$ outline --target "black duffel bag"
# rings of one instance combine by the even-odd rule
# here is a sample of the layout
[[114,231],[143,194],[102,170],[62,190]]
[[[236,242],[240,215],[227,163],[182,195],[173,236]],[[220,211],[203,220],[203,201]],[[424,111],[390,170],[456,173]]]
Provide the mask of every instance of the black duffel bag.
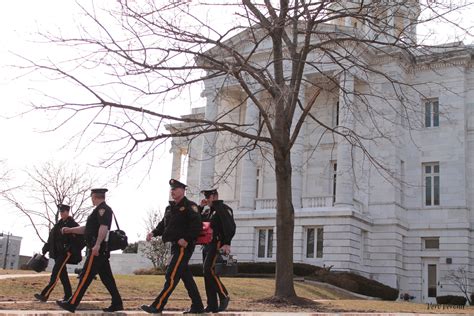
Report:
[[28,261],[27,266],[28,268],[37,272],[40,272],[45,271],[45,270],[48,265],[49,259],[47,258],[43,255],[38,253],[39,254],[36,254]]
[[113,213],[114,218],[117,228],[116,230],[110,230],[108,234],[107,241],[107,250],[109,251],[120,250],[118,249],[124,250],[128,245],[128,238],[126,234],[122,229],[121,231],[117,221],[117,220],[114,214]]

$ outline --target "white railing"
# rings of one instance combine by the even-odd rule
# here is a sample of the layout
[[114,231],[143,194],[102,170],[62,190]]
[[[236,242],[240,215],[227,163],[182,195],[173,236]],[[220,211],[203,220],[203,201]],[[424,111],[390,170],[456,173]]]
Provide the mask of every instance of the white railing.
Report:
[[306,197],[302,198],[302,203],[304,208],[325,207],[332,207],[333,205],[333,196],[318,196],[316,197]]
[[276,209],[277,201],[276,199],[269,199],[261,198],[257,198],[256,201],[256,209]]

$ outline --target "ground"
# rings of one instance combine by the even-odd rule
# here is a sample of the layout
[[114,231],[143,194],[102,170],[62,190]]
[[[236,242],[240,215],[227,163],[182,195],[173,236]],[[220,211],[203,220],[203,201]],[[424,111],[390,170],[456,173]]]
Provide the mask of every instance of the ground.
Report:
[[[301,281],[295,283],[297,294],[301,299],[292,302],[276,300],[272,298],[274,283],[273,279],[233,278],[222,278],[231,296],[229,311],[308,312],[389,312],[474,314],[474,307],[467,307],[463,309],[445,308],[429,308],[428,305],[406,302],[393,302],[361,299],[345,292],[322,285],[309,284]],[[20,277],[2,280],[0,286],[0,309],[6,310],[15,309],[33,310],[31,309],[46,310],[58,309],[54,301],[63,297],[62,287],[59,282],[47,304],[34,301],[33,294],[39,292],[47,284],[48,276],[38,276],[36,277]],[[116,278],[118,287],[123,297],[126,310],[137,310],[141,304],[150,304],[162,288],[164,281],[163,276],[132,276],[118,275]],[[96,310],[108,306],[110,302],[110,297],[99,279],[92,283],[79,309],[91,309]],[[180,311],[189,308],[190,303],[182,283],[180,283],[171,297],[166,307],[168,311]],[[204,282],[202,277],[195,277],[202,296],[205,302]],[[77,277],[71,276],[73,290],[77,285]]]

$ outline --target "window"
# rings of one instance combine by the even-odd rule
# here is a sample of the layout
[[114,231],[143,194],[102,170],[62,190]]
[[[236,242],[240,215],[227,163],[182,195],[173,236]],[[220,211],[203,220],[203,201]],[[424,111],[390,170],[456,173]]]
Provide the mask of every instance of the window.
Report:
[[430,250],[438,250],[439,248],[439,238],[437,237],[431,237],[429,238],[422,238],[423,248],[423,249]]
[[368,259],[369,261],[368,238],[368,231],[362,230],[361,231],[361,239],[360,252],[361,250],[360,259],[361,263],[367,262]]
[[256,198],[260,198],[262,195],[262,191],[261,193],[262,187],[263,178],[262,175],[262,170],[261,168],[257,168],[256,173]]
[[440,205],[440,170],[439,163],[428,163],[423,165],[425,190],[424,191],[424,201],[425,199],[424,206],[436,206]]
[[306,258],[323,258],[323,250],[324,232],[322,227],[307,227],[306,230]]
[[273,229],[271,228],[266,228],[262,229],[258,229],[258,252],[257,254],[258,258],[271,258],[272,256],[273,244]]
[[333,109],[333,127],[337,127],[339,124],[339,101],[337,101]]
[[439,125],[439,104],[438,99],[432,99],[430,100],[426,100],[424,101],[425,109],[425,127],[438,127]]
[[336,189],[337,171],[337,162],[332,162],[331,178],[332,184],[331,182],[332,198],[332,204],[334,205],[336,201]]
[[405,162],[402,160],[400,160],[400,203],[403,208],[405,204]]

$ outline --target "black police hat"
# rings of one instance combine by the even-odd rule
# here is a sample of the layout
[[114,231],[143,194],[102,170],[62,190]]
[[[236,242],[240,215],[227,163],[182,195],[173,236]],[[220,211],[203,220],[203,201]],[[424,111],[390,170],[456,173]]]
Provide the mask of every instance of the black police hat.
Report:
[[207,199],[210,195],[217,194],[218,194],[217,189],[210,189],[206,190],[201,190],[201,194],[202,192]]
[[57,206],[60,211],[68,211],[70,210],[70,206],[68,205],[62,204],[58,204]]
[[96,189],[91,189],[91,194],[95,193],[99,193],[100,195],[100,193],[104,194],[109,190],[105,188],[94,188]]
[[170,187],[173,189],[177,188],[181,188],[185,189],[187,186],[187,185],[175,179],[170,179],[169,182]]

